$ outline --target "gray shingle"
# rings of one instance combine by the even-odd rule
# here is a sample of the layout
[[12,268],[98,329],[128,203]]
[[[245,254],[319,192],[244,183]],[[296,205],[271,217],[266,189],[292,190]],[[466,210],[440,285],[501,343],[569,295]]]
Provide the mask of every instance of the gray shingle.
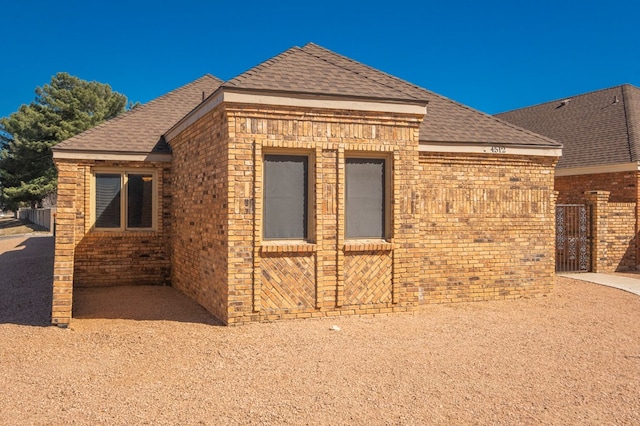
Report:
[[303,48],[293,47],[224,83],[222,87],[255,91],[267,91],[271,92],[343,96],[354,98],[378,99],[390,101],[423,101],[424,97],[420,92],[417,97],[412,94],[401,91],[396,88],[358,74],[340,66],[333,61],[317,56]]
[[59,143],[53,148],[54,152],[75,151],[92,151],[122,153],[157,153],[168,152],[169,148],[162,138],[163,134],[179,120],[202,102],[203,98],[214,92],[220,85],[222,81],[211,75],[206,75],[198,79],[125,113],[117,117]]
[[623,85],[578,95],[508,112],[497,114],[499,118],[544,135],[563,143],[563,155],[558,164],[558,168],[569,168],[618,164],[640,161],[640,143],[640,89],[630,85]]
[[330,51],[312,43],[301,48],[306,52],[351,72],[363,78],[373,81],[417,99],[425,99],[429,102],[426,116],[420,128],[420,140],[427,142],[495,144],[534,146],[560,147],[560,143],[516,126],[448,99],[425,89]]

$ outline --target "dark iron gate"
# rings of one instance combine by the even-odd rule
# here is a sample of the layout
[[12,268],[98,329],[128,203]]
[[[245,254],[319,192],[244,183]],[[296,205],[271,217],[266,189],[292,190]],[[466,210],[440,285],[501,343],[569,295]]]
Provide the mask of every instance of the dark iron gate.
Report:
[[591,272],[591,266],[592,244],[591,219],[592,214],[591,206],[587,205],[569,204],[558,204],[556,207],[556,272]]

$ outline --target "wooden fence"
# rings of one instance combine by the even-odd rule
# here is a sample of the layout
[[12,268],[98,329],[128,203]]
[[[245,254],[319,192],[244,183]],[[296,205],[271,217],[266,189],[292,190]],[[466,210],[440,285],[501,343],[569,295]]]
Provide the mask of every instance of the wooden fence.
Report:
[[27,220],[37,225],[41,226],[50,231],[54,231],[55,225],[55,220],[56,208],[51,208],[31,209],[23,208],[18,211],[17,217],[22,220]]

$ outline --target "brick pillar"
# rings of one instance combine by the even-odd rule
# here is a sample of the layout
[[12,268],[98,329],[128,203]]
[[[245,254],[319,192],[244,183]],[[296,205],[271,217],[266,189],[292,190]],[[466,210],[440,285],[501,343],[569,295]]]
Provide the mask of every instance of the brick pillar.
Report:
[[78,170],[77,164],[60,162],[56,164],[58,171],[58,189],[55,246],[52,309],[52,324],[65,327],[70,323],[72,312],[73,284],[74,253],[75,245],[75,221],[76,217],[75,198]]
[[608,211],[608,201],[610,192],[606,191],[588,191],[584,193],[587,204],[592,206],[592,220],[591,224],[592,228],[592,272],[609,272],[611,268],[607,253],[607,233]]
[[636,213],[635,236],[635,257],[634,262],[636,270],[640,270],[640,234],[640,186],[640,170],[636,174],[636,200],[635,198],[636,206]]

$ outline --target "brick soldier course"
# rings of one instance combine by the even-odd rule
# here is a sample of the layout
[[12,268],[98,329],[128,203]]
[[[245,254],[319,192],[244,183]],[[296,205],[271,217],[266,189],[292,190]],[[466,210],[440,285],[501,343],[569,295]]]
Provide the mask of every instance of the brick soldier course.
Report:
[[[167,114],[172,101],[182,104],[181,115],[145,131],[135,110],[56,146],[54,156],[61,178],[52,323],[62,325],[70,322],[73,287],[94,285],[171,284],[228,324],[278,319],[411,311],[426,303],[503,299],[548,294],[554,284],[554,168],[562,147],[557,142],[513,126],[312,44],[285,52],[223,84],[210,75],[139,108],[149,116]],[[93,179],[101,170],[153,170],[157,189],[154,230],[95,230]],[[305,158],[305,237],[270,239],[266,237],[265,164],[267,156]],[[376,159],[383,169],[382,236],[361,238],[348,238],[346,192],[349,160],[355,158]],[[129,124],[137,128],[131,140],[109,145],[115,134],[126,135]]]

